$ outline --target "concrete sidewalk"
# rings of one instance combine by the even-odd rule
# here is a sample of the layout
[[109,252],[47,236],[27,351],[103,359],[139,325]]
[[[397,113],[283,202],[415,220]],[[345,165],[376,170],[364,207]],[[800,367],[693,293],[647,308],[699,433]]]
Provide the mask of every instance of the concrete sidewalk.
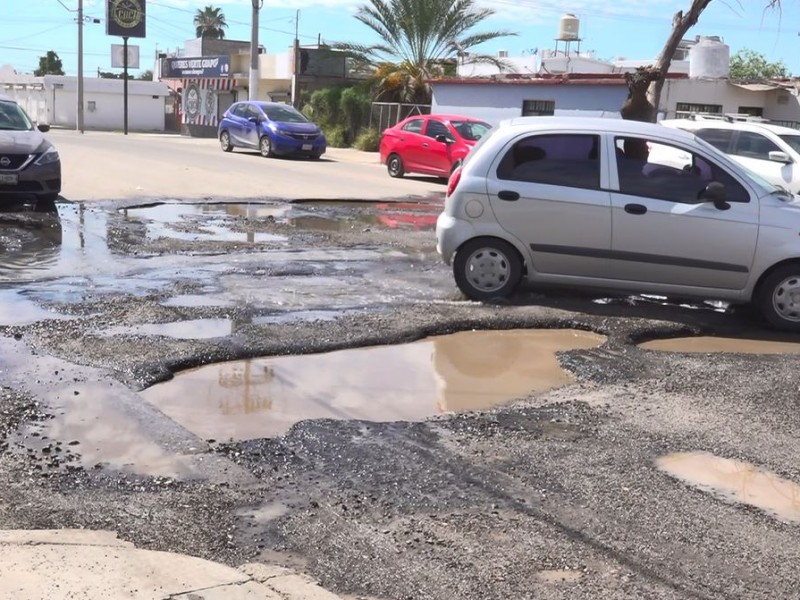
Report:
[[326,591],[309,578],[284,568],[252,563],[236,569],[206,560],[177,554],[137,549],[130,543],[118,539],[114,532],[81,530],[0,530],[0,598],[19,600],[114,600],[121,599],[144,600],[339,600],[338,596]]

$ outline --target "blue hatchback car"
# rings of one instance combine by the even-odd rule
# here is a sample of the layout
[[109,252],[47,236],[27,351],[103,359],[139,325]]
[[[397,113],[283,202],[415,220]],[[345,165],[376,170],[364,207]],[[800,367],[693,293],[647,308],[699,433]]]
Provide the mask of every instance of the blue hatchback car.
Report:
[[302,155],[317,159],[326,151],[326,139],[321,129],[290,105],[274,102],[252,101],[234,103],[226,112],[218,126],[218,138],[224,152],[231,152],[235,147],[258,149],[264,158],[279,155]]

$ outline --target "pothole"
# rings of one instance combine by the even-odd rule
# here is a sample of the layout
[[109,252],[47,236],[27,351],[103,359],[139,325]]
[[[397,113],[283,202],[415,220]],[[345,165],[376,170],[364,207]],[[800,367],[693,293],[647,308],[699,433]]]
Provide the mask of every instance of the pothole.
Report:
[[136,325],[124,325],[104,329],[96,332],[103,336],[128,335],[162,336],[179,339],[194,340],[223,337],[233,334],[235,326],[232,320],[224,318],[217,319],[200,319],[162,323],[148,323]]
[[648,341],[640,344],[641,348],[649,350],[684,353],[732,353],[755,354],[791,354],[800,353],[800,342],[790,342],[705,336],[673,338]]
[[179,424],[204,439],[240,440],[283,435],[294,423],[308,419],[348,419],[384,422],[418,421],[437,414],[489,408],[532,393],[549,390],[572,382],[572,376],[561,368],[555,353],[560,351],[598,347],[606,340],[603,336],[578,330],[512,330],[500,331],[463,332],[429,338],[408,344],[351,349],[313,355],[276,357],[219,363],[180,373],[171,380],[142,391],[142,396]]
[[41,307],[35,302],[27,297],[22,293],[12,290],[0,290],[0,326],[13,326],[26,325],[40,321],[52,319],[68,319],[72,317],[53,312]]
[[754,465],[746,462],[719,457],[706,452],[691,452],[670,454],[660,458],[655,462],[659,468],[674,477],[722,499],[755,507],[780,520],[795,523],[800,521],[800,486],[775,474],[760,469]]
[[557,569],[555,570],[543,570],[536,573],[535,578],[540,582],[548,584],[571,583],[579,581],[582,577],[583,573],[579,571],[568,570],[564,569]]

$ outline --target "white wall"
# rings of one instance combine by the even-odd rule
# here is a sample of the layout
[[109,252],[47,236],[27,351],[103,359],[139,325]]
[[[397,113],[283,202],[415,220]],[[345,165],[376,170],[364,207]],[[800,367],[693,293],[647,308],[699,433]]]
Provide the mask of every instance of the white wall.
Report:
[[[89,129],[115,130],[124,128],[124,110],[123,81],[114,79],[84,78],[84,128]],[[165,130],[165,99],[169,94],[168,87],[163,82],[139,81],[128,81],[128,130],[133,131],[148,131],[159,132]],[[72,128],[77,127],[77,77],[45,76],[45,88],[47,93],[49,122],[54,125]],[[90,103],[94,103],[93,111]]]

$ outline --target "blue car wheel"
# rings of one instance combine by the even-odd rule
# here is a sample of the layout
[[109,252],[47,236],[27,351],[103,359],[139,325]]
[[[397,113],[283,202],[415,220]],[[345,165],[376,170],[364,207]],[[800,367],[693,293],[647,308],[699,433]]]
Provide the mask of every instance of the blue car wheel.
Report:
[[263,135],[260,139],[259,144],[259,148],[260,152],[263,157],[273,157],[274,154],[271,141],[268,135]]

